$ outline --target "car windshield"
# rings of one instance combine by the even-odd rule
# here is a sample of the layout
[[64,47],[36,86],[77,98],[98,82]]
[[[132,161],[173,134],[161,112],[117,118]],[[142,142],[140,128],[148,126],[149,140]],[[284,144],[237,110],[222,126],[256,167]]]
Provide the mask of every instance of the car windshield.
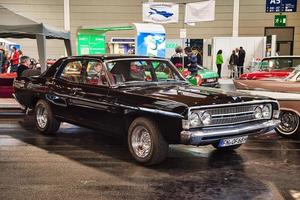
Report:
[[289,57],[285,58],[278,58],[266,59],[261,62],[260,66],[260,70],[262,71],[279,70],[293,70],[296,66],[300,65],[300,57],[292,57],[288,58]]
[[110,74],[110,76],[113,80],[112,82],[117,85],[123,84],[136,83],[142,83],[140,82],[149,83],[157,82],[155,83],[172,82],[185,82],[184,78],[181,75],[168,61],[162,60],[140,59],[122,59],[118,60],[107,61],[105,64]]
[[284,79],[286,81],[288,81],[294,79],[295,76],[297,81],[298,80],[300,75],[300,66],[299,64],[296,68],[295,66],[295,70],[291,73],[289,73],[291,74]]

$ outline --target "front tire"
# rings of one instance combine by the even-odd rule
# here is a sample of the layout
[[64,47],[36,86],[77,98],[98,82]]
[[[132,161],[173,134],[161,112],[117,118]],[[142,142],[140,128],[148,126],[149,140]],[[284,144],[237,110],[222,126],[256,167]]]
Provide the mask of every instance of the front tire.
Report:
[[135,159],[138,162],[144,165],[152,165],[160,163],[167,157],[168,151],[168,144],[162,135],[156,122],[147,118],[139,117],[132,122],[128,130],[128,146],[131,154]]
[[53,114],[50,106],[47,102],[43,100],[39,100],[36,105],[35,108],[35,122],[36,126],[39,131],[40,132],[47,135],[53,135],[56,133],[60,126],[60,121],[59,121],[55,118]]
[[290,111],[281,111],[280,116],[280,121],[281,121],[278,127],[275,129],[278,134],[284,137],[289,138],[300,138],[300,119],[298,115],[294,112]]

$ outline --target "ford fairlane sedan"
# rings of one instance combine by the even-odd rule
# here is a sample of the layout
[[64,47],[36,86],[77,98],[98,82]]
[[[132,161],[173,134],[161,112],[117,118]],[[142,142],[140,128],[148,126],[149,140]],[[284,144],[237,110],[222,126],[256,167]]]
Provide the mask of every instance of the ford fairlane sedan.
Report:
[[96,55],[61,58],[45,72],[37,77],[17,77],[14,83],[15,97],[21,105],[34,111],[37,130],[45,134],[54,134],[59,128],[61,122],[67,122],[105,132],[115,136],[127,138],[129,150],[135,160],[140,163],[146,165],[161,163],[167,157],[169,144],[204,145],[213,145],[216,149],[225,151],[236,149],[246,142],[248,135],[264,133],[273,129],[279,124],[279,106],[276,100],[265,98],[242,95],[235,93],[226,93],[219,89],[190,86],[172,63],[166,59],[137,56],[125,56]]

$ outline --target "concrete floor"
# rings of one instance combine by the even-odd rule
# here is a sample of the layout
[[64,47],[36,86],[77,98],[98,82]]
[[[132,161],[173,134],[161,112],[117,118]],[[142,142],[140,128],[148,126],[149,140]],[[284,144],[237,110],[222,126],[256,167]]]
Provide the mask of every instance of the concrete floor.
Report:
[[13,199],[94,199],[220,199],[240,200],[255,199],[269,200],[278,199],[300,199],[300,141],[279,138],[274,132],[250,139],[247,143],[235,152],[227,154],[217,152],[211,146],[201,147],[196,147],[180,145],[170,147],[170,153],[166,161],[160,165],[153,167],[143,167],[136,164],[129,154],[126,145],[122,142],[94,131],[66,124],[62,125],[58,134],[53,137],[39,135],[33,127],[30,121],[25,122],[20,118],[0,119],[0,199],[6,200]]

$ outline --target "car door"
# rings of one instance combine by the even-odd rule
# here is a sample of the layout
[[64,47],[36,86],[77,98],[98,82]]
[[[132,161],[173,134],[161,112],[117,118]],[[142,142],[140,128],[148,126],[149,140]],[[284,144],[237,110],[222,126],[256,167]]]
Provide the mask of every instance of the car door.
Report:
[[[108,130],[110,129],[109,120],[107,119],[109,107],[109,105],[107,101],[107,97],[109,86],[108,78],[105,70],[102,61],[95,59],[84,59],[84,72],[82,76],[82,82],[80,85],[81,91],[78,91],[77,96],[78,97],[76,101],[77,108],[75,109],[78,114],[79,112],[79,117],[80,121],[84,122],[84,125],[93,128]],[[101,65],[101,69],[100,72],[97,72],[99,65]]]
[[50,78],[46,83],[49,88],[51,88],[51,93],[47,94],[46,98],[52,103],[52,107],[55,113],[59,116],[70,122],[78,122],[78,115],[74,109],[76,106],[76,99],[78,98],[78,94],[81,90],[80,85],[82,74],[83,64],[82,59],[69,59],[64,61],[62,65],[56,74],[55,78]]

